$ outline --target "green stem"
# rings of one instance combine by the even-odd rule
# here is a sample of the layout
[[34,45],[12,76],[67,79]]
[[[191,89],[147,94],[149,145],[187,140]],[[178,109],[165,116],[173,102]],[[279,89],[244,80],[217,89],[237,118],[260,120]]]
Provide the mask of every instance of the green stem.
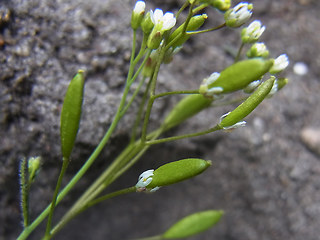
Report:
[[243,43],[242,42],[239,48],[236,56],[234,62],[238,62],[240,58],[241,53],[245,44]]
[[141,102],[139,106],[138,112],[133,126],[130,140],[130,144],[133,144],[136,140],[136,139],[138,128],[140,124],[142,117],[143,112],[144,110],[145,104],[147,100],[148,95],[151,81],[151,79],[149,79],[148,83],[143,95]]
[[69,159],[65,158],[63,158],[63,162],[62,166],[58,179],[56,186],[51,204],[51,205],[48,218],[45,235],[44,239],[47,240],[51,239],[50,232],[51,231],[52,219],[54,212],[56,206],[57,198],[62,182],[63,177],[67,168],[69,163]]
[[196,31],[188,31],[187,34],[190,35],[198,34],[203,33],[210,32],[221,29],[222,28],[226,26],[226,23],[224,23],[220,25],[219,26],[208,29]]
[[193,9],[192,13],[193,15],[202,10],[209,6],[209,4],[201,4],[201,5]]
[[216,126],[207,130],[195,133],[188,134],[177,136],[165,138],[154,140],[147,141],[145,144],[148,145],[152,145],[166,142],[178,140],[188,138],[195,137],[203,135],[217,131],[223,129],[218,125],[216,125]]
[[196,2],[192,3],[189,7],[189,12],[187,17],[184,23],[183,29],[182,29],[181,33],[176,36],[173,40],[168,43],[167,44],[165,47],[165,52],[177,41],[183,36],[186,34],[186,30],[191,19],[193,15],[192,9],[195,3]]
[[20,177],[21,197],[21,206],[23,221],[23,225],[25,229],[29,224],[29,196],[30,184],[28,180],[27,182],[26,170],[27,172],[27,162],[26,158],[23,158],[20,163]]
[[141,137],[141,141],[144,142],[146,141],[147,131],[148,124],[151,112],[151,111],[155,97],[154,99],[156,85],[157,79],[161,64],[163,60],[166,50],[166,49],[163,45],[160,49],[159,57],[156,64],[154,72],[152,76],[150,88],[150,97],[148,102],[145,116],[143,125]]
[[139,52],[137,56],[133,61],[132,64],[133,62],[133,66],[136,66],[139,61],[144,54],[146,49],[147,41],[148,37],[147,39],[147,35],[146,37],[144,34],[143,39]]
[[182,11],[187,7],[188,7],[189,3],[189,1],[187,0],[178,11],[176,15],[176,19],[178,19]]
[[131,193],[136,191],[136,187],[134,186],[127,188],[111,193],[105,195],[93,200],[86,204],[82,210],[81,208],[81,212],[84,211],[90,207],[91,207],[106,200],[125,194]]

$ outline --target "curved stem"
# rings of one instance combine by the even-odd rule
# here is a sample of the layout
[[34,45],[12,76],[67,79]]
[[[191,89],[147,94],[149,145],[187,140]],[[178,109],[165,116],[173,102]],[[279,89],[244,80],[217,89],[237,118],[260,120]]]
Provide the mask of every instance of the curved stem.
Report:
[[200,136],[203,135],[217,131],[222,129],[223,128],[218,125],[216,125],[216,126],[207,130],[195,133],[188,134],[177,136],[165,138],[154,140],[147,141],[145,144],[148,145],[152,145],[166,142],[178,140],[187,138]]
[[187,34],[190,35],[198,34],[203,33],[210,32],[221,29],[222,28],[226,26],[226,23],[224,23],[220,25],[219,26],[208,29],[196,31],[188,31]]
[[90,207],[91,207],[106,200],[125,194],[134,192],[136,191],[136,187],[134,186],[127,188],[120,190],[119,190],[115,192],[104,195],[98,198],[91,201],[87,204],[84,207],[80,212],[84,211]]

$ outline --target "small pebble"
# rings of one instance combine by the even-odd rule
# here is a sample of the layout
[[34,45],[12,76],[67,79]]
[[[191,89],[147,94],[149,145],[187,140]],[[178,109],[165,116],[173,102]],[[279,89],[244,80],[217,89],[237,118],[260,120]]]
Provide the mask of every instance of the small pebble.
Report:
[[307,127],[303,129],[302,129],[300,133],[300,136],[302,141],[309,149],[315,153],[320,156],[320,128]]
[[294,73],[301,76],[306,75],[308,72],[308,67],[305,63],[301,62],[298,62],[294,64],[293,69]]

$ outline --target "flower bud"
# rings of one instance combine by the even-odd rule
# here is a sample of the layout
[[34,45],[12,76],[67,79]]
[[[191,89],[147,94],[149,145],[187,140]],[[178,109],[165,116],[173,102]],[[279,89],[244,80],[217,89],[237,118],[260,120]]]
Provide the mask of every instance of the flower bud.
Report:
[[163,38],[163,34],[159,31],[155,30],[157,29],[155,28],[154,27],[150,34],[148,38],[147,45],[148,48],[151,49],[157,49],[160,45],[161,42]]
[[[182,32],[185,25],[185,23],[184,23],[178,27],[169,37],[168,41],[169,43],[175,39],[175,41],[172,45],[173,48],[183,45],[189,38],[191,36],[187,34],[185,34]],[[198,29],[203,25],[204,21],[208,18],[207,14],[203,14],[199,15],[196,15],[191,18],[189,23],[186,29],[186,31],[194,31]],[[178,38],[178,39],[175,38],[179,37]]]
[[247,27],[242,29],[241,34],[241,38],[243,43],[255,43],[260,38],[262,34],[265,30],[265,26],[262,26],[260,21],[256,20],[255,20]]
[[194,94],[185,97],[176,104],[171,111],[167,116],[164,121],[162,127],[165,131],[178,125],[211,105],[212,99],[210,99],[206,98],[199,94]]
[[185,217],[176,223],[165,232],[161,237],[163,239],[175,239],[186,238],[199,233],[203,232],[217,224],[221,218],[224,213],[223,211],[219,210],[208,210],[206,211],[198,212]]
[[41,157],[32,157],[28,159],[28,169],[29,181],[30,183],[33,182],[40,169],[41,163]]
[[265,44],[263,43],[256,43],[251,46],[251,47],[247,52],[246,54],[248,58],[252,58],[257,57],[267,58],[269,56],[269,52]]
[[242,126],[246,123],[241,120],[244,118],[248,115],[267,97],[271,90],[273,86],[275,81],[275,77],[271,77],[271,78],[267,80],[259,86],[257,90],[251,95],[241,104],[235,109],[231,112],[225,115],[224,116],[221,120],[219,126],[224,129],[228,129],[240,126]]
[[143,19],[142,20],[141,24],[141,28],[143,32],[146,36],[150,36],[149,35],[151,32],[154,26],[154,24],[151,19],[150,15],[150,11],[145,14]]
[[277,79],[278,91],[282,89],[285,85],[287,85],[289,81],[288,78],[279,78]]
[[243,2],[241,2],[233,8],[232,8],[225,12],[224,17],[227,26],[230,27],[235,28],[239,27],[249,20],[252,14],[253,5]]
[[74,145],[75,140],[79,127],[83,99],[84,83],[84,72],[81,70],[79,70],[77,75],[72,79],[69,85],[67,90],[62,108],[61,115],[61,119],[60,134],[61,140],[62,154],[65,159],[68,159],[70,155]]
[[254,59],[244,60],[233,64],[225,69],[221,72],[219,77],[214,79],[216,81],[207,81],[207,85],[206,87],[207,91],[203,91],[206,89],[203,87],[204,81],[200,88],[202,94],[206,96],[211,93],[217,94],[221,94],[233,92],[244,88],[253,81],[260,79],[264,74],[268,72],[270,68],[273,64],[273,59],[265,60],[259,57]]
[[145,77],[151,77],[154,71],[158,58],[159,55],[157,50],[152,50],[152,51],[149,57],[146,62],[142,71],[142,75]]
[[213,0],[211,4],[212,4],[212,6],[221,11],[226,11],[230,8],[231,4],[231,0]]
[[134,8],[132,12],[131,23],[131,28],[135,30],[139,28],[141,23],[144,16],[145,10],[145,2],[140,0],[138,1],[137,1]]

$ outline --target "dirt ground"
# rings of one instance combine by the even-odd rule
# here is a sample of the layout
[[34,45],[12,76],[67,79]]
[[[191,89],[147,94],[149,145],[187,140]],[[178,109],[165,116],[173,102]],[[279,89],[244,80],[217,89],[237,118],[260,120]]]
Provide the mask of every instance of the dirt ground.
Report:
[[[157,167],[163,163],[189,157],[196,157],[213,160],[213,166],[202,175],[188,181],[164,188],[153,194],[134,194],[114,199],[95,207],[78,217],[57,235],[55,239],[106,239],[110,240],[131,239],[159,234],[180,218],[197,211],[208,209],[222,209],[226,212],[221,222],[214,228],[190,239],[249,240],[320,240],[320,146],[319,142],[320,130],[320,50],[320,0],[254,0],[254,14],[252,19],[260,19],[267,28],[261,40],[265,42],[274,58],[286,52],[291,62],[285,73],[290,82],[285,88],[272,98],[267,100],[247,118],[247,126],[229,133],[220,133],[151,147],[141,161],[110,187],[114,190],[134,184],[142,171]],[[83,116],[76,146],[64,183],[75,174],[101,138],[110,123],[115,112],[128,68],[131,45],[130,14],[134,1],[98,0],[54,0],[0,0],[0,199],[0,240],[15,239],[21,231],[18,173],[18,165],[21,158],[39,155],[43,157],[43,164],[37,180],[32,187],[30,200],[31,218],[35,218],[50,201],[60,167],[59,116],[66,85],[78,69],[85,69],[87,75]],[[224,29],[218,32],[204,34],[193,38],[175,58],[171,65],[165,66],[160,73],[158,91],[197,88],[203,78],[215,71],[220,71],[233,61],[229,52],[239,46],[239,30]],[[108,148],[104,150],[97,162],[76,188],[57,209],[56,220],[63,214],[81,192],[121,150],[127,141],[135,106],[119,125]],[[234,106],[208,110],[167,134],[169,135],[186,133],[205,128],[217,122],[220,115],[231,110]],[[178,97],[173,97],[157,102],[152,117],[152,126],[156,126]],[[147,9],[159,7],[166,11],[175,11],[184,1],[147,1]],[[215,26],[223,20],[221,14],[213,10],[208,12],[209,17],[205,27]],[[44,226],[42,225],[29,239],[41,239]]]

